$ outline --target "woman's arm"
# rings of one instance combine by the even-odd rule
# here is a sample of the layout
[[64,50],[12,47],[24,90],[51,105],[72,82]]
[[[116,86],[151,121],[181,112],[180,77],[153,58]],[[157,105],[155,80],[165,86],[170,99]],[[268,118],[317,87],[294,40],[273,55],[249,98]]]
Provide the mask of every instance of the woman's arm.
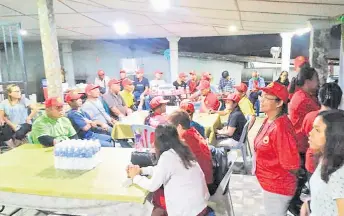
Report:
[[339,198],[341,199],[336,199],[337,208],[338,214],[338,216],[344,216],[344,198]]
[[38,111],[38,106],[37,108],[36,104],[31,104],[28,106],[31,110],[30,115],[28,116],[26,120],[28,124],[30,122],[31,124],[31,121],[35,115],[36,115]]

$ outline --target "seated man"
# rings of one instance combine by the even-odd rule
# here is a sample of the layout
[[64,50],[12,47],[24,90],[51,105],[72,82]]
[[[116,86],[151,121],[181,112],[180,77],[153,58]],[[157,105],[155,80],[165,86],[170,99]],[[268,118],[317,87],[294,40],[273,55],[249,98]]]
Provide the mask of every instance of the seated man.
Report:
[[164,72],[159,71],[158,69],[155,73],[155,79],[151,80],[150,83],[150,87],[151,91],[158,91],[160,86],[165,84],[166,83],[165,80],[162,79],[163,73]]
[[186,84],[187,79],[187,75],[183,72],[179,73],[177,80],[176,79],[173,83],[173,86],[177,89],[182,88],[186,89],[187,83]]
[[165,99],[161,96],[155,96],[150,102],[150,106],[151,110],[149,116],[147,116],[144,122],[145,125],[148,125],[155,128],[156,127],[160,124],[162,123],[166,123],[167,122],[166,109],[166,104],[170,101],[168,100],[163,100]]
[[199,86],[196,88],[201,91],[202,98],[201,101],[201,107],[200,112],[205,113],[214,112],[218,110],[220,105],[220,103],[217,97],[214,93],[211,92],[210,87],[210,82],[206,80],[201,80]]
[[218,141],[218,146],[225,147],[229,147],[237,145],[240,139],[242,132],[247,120],[241,111],[238,105],[238,104],[240,100],[239,96],[235,94],[230,94],[226,99],[225,97],[226,104],[226,108],[231,111],[230,116],[229,114],[228,122],[226,127],[220,130],[217,130],[217,133],[222,139]]
[[205,135],[205,130],[203,126],[192,120],[193,119],[193,115],[195,111],[194,105],[192,103],[185,101],[180,104],[180,108],[188,113],[190,117],[190,127],[194,127],[202,136],[202,137],[206,138]]
[[77,132],[79,138],[88,140],[97,139],[100,143],[102,147],[113,147],[114,145],[110,134],[102,134],[103,132],[107,133],[107,124],[103,123],[99,121],[92,121],[89,115],[80,109],[82,105],[81,94],[74,91],[70,91],[66,96],[65,101],[70,105],[71,109],[67,114],[68,117],[72,123],[73,126]]
[[111,79],[108,84],[109,89],[103,96],[103,98],[106,103],[110,109],[111,114],[116,117],[121,118],[128,115],[128,114],[132,113],[132,109],[128,108],[124,101],[124,100],[120,94],[120,81],[115,79]]
[[127,107],[135,111],[136,111],[137,108],[136,107],[134,104],[134,97],[133,92],[134,88],[133,81],[128,78],[126,78],[122,80],[122,83],[123,89],[120,93]]
[[100,100],[100,95],[99,86],[97,86],[92,84],[88,84],[85,89],[85,92],[87,96],[87,100],[85,102],[82,106],[81,109],[85,112],[91,117],[92,121],[98,121],[108,125],[107,129],[107,130],[110,134],[112,131],[112,127],[110,126],[109,125],[112,125],[116,123],[116,120],[110,117],[108,113],[105,111],[104,106],[101,99]]
[[78,139],[77,134],[70,121],[68,118],[64,117],[63,106],[63,99],[56,97],[51,97],[53,98],[48,98],[45,102],[46,111],[43,115],[39,117],[34,121],[30,135],[34,144],[41,144],[47,147],[55,146],[53,145],[64,140],[73,139]]

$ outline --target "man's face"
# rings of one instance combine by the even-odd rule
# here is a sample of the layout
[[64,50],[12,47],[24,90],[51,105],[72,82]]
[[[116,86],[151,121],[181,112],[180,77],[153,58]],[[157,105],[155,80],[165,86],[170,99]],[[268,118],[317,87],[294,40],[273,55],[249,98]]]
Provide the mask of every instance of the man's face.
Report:
[[131,85],[127,85],[123,86],[124,89],[130,92],[132,92],[134,90],[134,86],[132,83]]
[[105,75],[99,75],[99,77],[98,75],[99,79],[103,80]]
[[99,88],[94,88],[96,89],[92,89],[88,94],[88,96],[92,97],[93,98],[97,98],[101,95],[100,94]]
[[120,90],[120,84],[112,84],[111,87],[111,91],[114,93],[118,93]]
[[202,95],[205,96],[209,93],[210,89],[208,88],[204,89],[202,89],[201,92]]
[[162,76],[162,74],[160,73],[156,73],[155,76],[156,80],[161,80]]
[[46,111],[47,115],[51,118],[56,119],[60,118],[64,116],[63,106],[52,106],[54,107],[47,108]]
[[143,77],[143,73],[136,73],[136,77],[139,79]]
[[124,72],[120,73],[120,78],[122,79],[126,78],[126,73],[122,73]]
[[253,72],[252,74],[252,78],[257,78],[258,77],[258,73],[257,72]]
[[182,81],[186,82],[187,80],[187,76],[182,76],[181,79]]
[[197,75],[196,74],[192,74],[191,73],[190,78],[195,81],[197,79]]
[[231,110],[233,110],[234,109],[236,104],[231,100],[227,100],[226,103],[226,109]]
[[69,103],[69,104],[72,109],[76,109],[82,106],[82,99],[76,99],[78,100],[73,100],[70,102]]

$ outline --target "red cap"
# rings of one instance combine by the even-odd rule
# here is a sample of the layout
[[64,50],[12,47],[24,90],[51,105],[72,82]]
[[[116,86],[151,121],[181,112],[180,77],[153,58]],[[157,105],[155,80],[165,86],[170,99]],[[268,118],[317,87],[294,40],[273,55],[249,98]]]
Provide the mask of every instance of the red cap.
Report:
[[136,74],[142,73],[143,74],[144,73],[143,69],[138,69],[137,71],[136,69]]
[[206,80],[201,80],[197,88],[198,90],[202,90],[205,89],[210,88],[210,82]]
[[120,84],[121,81],[116,79],[111,79],[108,83],[108,85],[109,87],[114,84]]
[[166,100],[161,96],[156,96],[158,97],[154,97],[150,102],[150,107],[153,109],[157,108],[159,105],[168,103],[169,101],[170,100]]
[[46,108],[55,107],[60,107],[64,105],[63,100],[59,97],[50,97],[52,98],[48,98],[45,102],[45,106]]
[[277,82],[272,82],[267,86],[259,89],[265,92],[265,93],[273,95],[280,99],[286,104],[288,103],[288,99],[289,95],[287,88],[283,85]]
[[98,76],[106,75],[104,74],[106,73],[102,70],[98,70],[97,74],[98,72]]
[[211,76],[209,72],[204,72],[202,75],[201,80],[205,80],[210,81],[211,79],[211,77],[209,76]]
[[78,91],[70,91],[67,95],[66,93],[65,100],[67,103],[68,103],[72,101],[72,100],[76,100],[81,98],[82,94],[77,92]]
[[120,69],[120,73],[126,73],[126,71],[122,69],[121,71]]
[[101,87],[99,85],[89,84],[88,84],[85,89],[85,93],[88,94],[91,90]]
[[162,74],[164,73],[158,70],[154,72],[156,73],[154,74]]
[[196,75],[196,72],[194,71],[192,71],[188,74],[192,75]]
[[133,85],[133,81],[128,78],[126,78],[122,80],[122,85],[125,86],[129,85]]
[[187,76],[184,72],[180,72],[182,73],[179,73],[179,78],[187,77]]
[[301,67],[304,63],[308,62],[308,58],[307,58],[303,56],[299,56],[295,58],[294,63],[294,67],[297,68]]
[[195,111],[194,105],[192,103],[188,102],[183,102],[180,104],[180,108],[183,110],[184,110],[190,114],[193,114]]
[[225,98],[223,99],[226,100],[231,100],[235,102],[235,103],[239,103],[240,99],[240,97],[236,94],[230,94]]
[[239,83],[241,84],[237,86],[233,86],[235,87],[237,91],[242,92],[247,92],[248,88],[246,84],[244,83]]

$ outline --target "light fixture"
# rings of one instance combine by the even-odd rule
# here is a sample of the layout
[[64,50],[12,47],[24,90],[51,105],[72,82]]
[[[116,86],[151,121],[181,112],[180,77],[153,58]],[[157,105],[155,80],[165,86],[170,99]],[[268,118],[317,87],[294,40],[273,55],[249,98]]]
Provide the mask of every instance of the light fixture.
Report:
[[233,25],[229,26],[229,31],[234,32],[238,31],[237,30],[237,26]]
[[123,21],[116,21],[113,26],[114,26],[114,28],[115,30],[118,35],[124,35],[128,33],[129,31],[129,27],[127,23]]
[[311,28],[302,28],[304,29],[299,29],[294,32],[294,34],[299,35],[297,36],[302,36],[302,35],[307,33],[311,31]]
[[151,4],[155,10],[161,12],[165,11],[170,8],[170,0],[150,0]]
[[19,30],[20,35],[24,36],[28,34],[28,32],[26,30],[22,29]]

